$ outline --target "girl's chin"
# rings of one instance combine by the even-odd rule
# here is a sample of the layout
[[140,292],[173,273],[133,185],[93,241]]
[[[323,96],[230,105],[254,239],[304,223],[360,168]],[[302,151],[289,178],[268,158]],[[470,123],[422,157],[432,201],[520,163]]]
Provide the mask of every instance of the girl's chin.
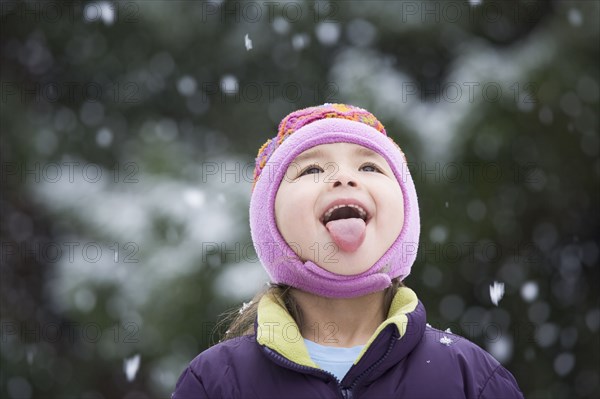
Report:
[[361,274],[369,269],[369,267],[363,267],[364,263],[357,262],[357,259],[345,259],[341,257],[334,267],[321,267],[333,273],[340,275],[349,276]]

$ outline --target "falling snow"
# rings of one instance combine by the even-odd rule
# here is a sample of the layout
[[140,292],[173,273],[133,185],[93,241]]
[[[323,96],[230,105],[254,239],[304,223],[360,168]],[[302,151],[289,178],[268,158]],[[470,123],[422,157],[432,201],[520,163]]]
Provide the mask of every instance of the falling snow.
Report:
[[247,51],[251,50],[253,48],[252,45],[252,40],[250,39],[248,34],[246,34],[245,37],[245,46]]
[[130,382],[134,380],[140,365],[141,355],[137,354],[132,357],[124,359],[123,365],[124,371],[126,375],[127,380]]
[[[247,301],[263,283],[270,287],[263,270],[252,253],[248,255],[250,261],[237,251],[236,264],[221,265],[223,272],[213,281],[211,273],[203,273],[201,268],[212,268],[232,259],[208,253],[206,247],[197,243],[222,243],[220,252],[229,253],[248,233],[238,221],[240,210],[248,198],[248,184],[238,184],[236,179],[246,172],[246,158],[221,163],[221,178],[205,180],[208,163],[218,159],[211,156],[234,156],[226,152],[236,140],[224,136],[236,127],[226,123],[210,128],[193,116],[203,115],[220,115],[229,111],[223,105],[233,105],[245,114],[242,106],[250,102],[243,89],[254,89],[246,84],[258,81],[263,74],[276,76],[295,67],[299,70],[319,61],[314,55],[321,53],[320,49],[330,49],[334,55],[325,73],[329,81],[334,82],[335,93],[327,92],[328,86],[315,88],[301,87],[305,96],[313,92],[334,103],[342,98],[357,102],[366,95],[374,98],[374,113],[395,124],[405,124],[418,133],[419,139],[412,144],[414,160],[423,160],[423,167],[438,158],[431,154],[443,153],[452,154],[442,162],[440,171],[448,179],[453,178],[450,161],[466,161],[475,156],[480,157],[482,166],[502,165],[505,160],[514,158],[515,165],[525,165],[544,151],[564,150],[573,155],[572,172],[575,176],[583,171],[600,172],[600,164],[594,157],[598,155],[598,142],[593,133],[597,131],[598,121],[591,110],[598,105],[599,82],[595,75],[576,77],[569,68],[559,74],[554,66],[564,56],[578,60],[578,46],[572,46],[595,32],[590,5],[596,2],[577,2],[573,5],[561,4],[554,12],[529,15],[541,26],[551,26],[557,29],[538,29],[533,36],[521,27],[524,20],[502,21],[507,15],[484,15],[502,11],[481,0],[467,0],[464,4],[482,24],[481,29],[456,29],[460,24],[448,24],[440,36],[442,46],[453,49],[460,42],[460,50],[445,62],[432,61],[428,54],[403,64],[405,70],[423,73],[426,81],[437,82],[441,70],[447,81],[439,84],[450,89],[451,82],[501,82],[503,94],[499,100],[504,104],[508,100],[520,110],[528,110],[536,104],[540,106],[537,116],[509,120],[519,129],[522,123],[542,126],[553,133],[569,126],[570,138],[548,134],[541,138],[527,133],[515,138],[502,136],[502,127],[509,116],[483,104],[481,115],[473,115],[474,106],[483,93],[475,86],[461,85],[464,94],[456,104],[447,97],[442,101],[432,101],[410,94],[406,89],[414,84],[414,76],[398,67],[397,60],[381,50],[379,45],[397,33],[397,19],[384,7],[395,2],[378,2],[371,13],[382,15],[373,26],[361,8],[348,7],[343,13],[348,19],[337,19],[333,24],[320,6],[319,20],[326,22],[311,25],[311,31],[302,32],[299,24],[290,25],[289,18],[275,17],[272,26],[252,25],[252,39],[241,23],[233,30],[223,30],[224,37],[209,36],[215,39],[210,45],[220,48],[226,45],[231,35],[241,55],[242,33],[244,45],[248,53],[253,49],[253,39],[262,44],[272,41],[272,34],[277,36],[277,45],[256,49],[265,52],[259,61],[265,63],[254,69],[245,64],[242,56],[240,62],[220,65],[217,61],[230,58],[217,56],[213,67],[206,67],[199,56],[189,62],[189,50],[181,46],[162,46],[162,41],[138,40],[125,44],[144,47],[147,61],[139,62],[127,79],[134,86],[116,87],[115,94],[129,98],[129,88],[138,89],[137,84],[152,86],[152,93],[159,95],[163,90],[166,105],[180,100],[188,109],[177,117],[169,118],[155,117],[162,109],[143,106],[145,115],[139,115],[145,122],[139,128],[139,136],[151,144],[156,138],[169,144],[141,154],[157,155],[167,167],[158,166],[149,174],[147,168],[140,168],[140,175],[130,176],[140,180],[138,184],[103,184],[108,175],[115,182],[129,180],[128,169],[101,169],[102,180],[95,184],[69,180],[71,176],[86,176],[87,169],[74,167],[56,183],[49,184],[48,179],[44,179],[38,184],[30,184],[31,198],[39,199],[44,208],[55,220],[48,226],[54,234],[97,242],[107,238],[101,248],[102,256],[93,268],[82,268],[86,253],[81,251],[73,251],[75,258],[62,256],[60,262],[53,266],[54,271],[44,283],[43,290],[49,294],[51,307],[58,312],[76,315],[80,324],[93,312],[103,318],[116,322],[130,319],[156,333],[145,335],[149,342],[138,352],[120,352],[119,346],[99,354],[103,357],[123,364],[123,371],[130,385],[151,381],[161,396],[166,396],[175,384],[176,375],[186,361],[180,350],[167,351],[149,362],[151,348],[156,347],[164,336],[160,325],[152,325],[154,321],[164,319],[164,315],[155,314],[158,310],[147,305],[152,300],[151,292],[164,292],[164,287],[183,282],[182,293],[195,292],[197,280],[192,277],[201,275],[206,287],[228,285],[227,291],[218,289],[219,295],[215,303],[222,300]],[[462,291],[441,298],[438,323],[442,324],[491,326],[496,323],[502,329],[514,327],[522,321],[535,326],[530,344],[522,340],[512,341],[510,334],[502,334],[494,339],[482,339],[497,331],[483,329],[472,336],[487,344],[486,349],[500,362],[509,361],[518,366],[515,370],[525,370],[522,362],[543,362],[547,366],[543,371],[551,378],[560,382],[559,386],[537,387],[524,385],[524,393],[546,395],[557,387],[563,397],[572,397],[598,386],[596,375],[591,374],[589,360],[581,350],[581,344],[600,332],[600,309],[592,297],[593,290],[578,290],[586,286],[586,270],[595,266],[600,258],[598,246],[580,231],[580,238],[571,240],[571,229],[564,227],[553,213],[540,218],[535,208],[530,214],[530,206],[539,190],[559,193],[547,198],[555,209],[568,203],[569,191],[560,190],[564,182],[573,183],[571,193],[584,193],[579,196],[583,210],[594,199],[586,194],[586,188],[581,182],[592,181],[588,179],[568,180],[571,172],[559,172],[534,168],[521,171],[513,179],[509,179],[512,170],[495,170],[503,174],[500,180],[483,182],[475,176],[462,174],[460,181],[473,179],[465,190],[463,199],[453,206],[453,211],[468,218],[464,225],[447,227],[439,222],[425,232],[434,245],[442,245],[442,249],[457,242],[485,237],[481,242],[502,242],[504,237],[507,244],[526,242],[528,246],[515,248],[515,252],[503,247],[493,254],[477,252],[489,256],[497,255],[499,275],[478,276],[488,280],[478,289],[485,295],[489,285],[491,302],[496,308],[483,305],[467,294],[465,300],[461,300]],[[78,111],[79,101],[72,101],[64,106],[56,104],[40,113],[37,107],[31,112],[20,111],[26,119],[46,122],[36,139],[31,154],[24,154],[23,160],[29,162],[34,159],[36,149],[43,158],[68,161],[63,165],[79,164],[83,154],[62,145],[64,137],[77,132],[80,121],[89,131],[92,145],[109,157],[118,159],[119,150],[142,147],[146,141],[137,143],[136,135],[123,135],[134,125],[129,127],[126,100],[112,105],[101,101],[95,103],[91,110],[85,105]],[[76,8],[85,34],[63,42],[65,48],[56,47],[57,53],[68,63],[86,65],[102,56],[111,59],[119,54],[113,50],[121,37],[108,27],[144,16],[155,16],[156,7],[142,15],[127,12],[143,10],[121,9],[118,2],[107,0],[91,0]],[[35,87],[52,76],[46,72],[55,72],[57,63],[53,48],[47,46],[52,37],[44,30],[38,30],[28,37],[8,37],[11,56],[28,68]],[[38,237],[36,215],[25,215],[16,211],[7,215],[10,222],[10,234],[14,234],[17,241]],[[24,343],[18,341],[7,354],[29,366],[45,363],[50,352],[44,345],[29,345],[21,347]],[[198,40],[198,31],[177,23],[185,14],[177,16],[176,9],[165,5],[159,13],[161,25],[168,26],[175,24],[177,41],[184,42]],[[417,275],[429,289],[438,291],[451,285],[451,276],[434,262],[425,266],[422,275]],[[18,376],[9,381],[9,396],[36,397],[34,384],[29,385],[29,378]],[[533,71],[543,71],[544,79],[540,80],[539,95],[550,92],[557,101],[546,104],[524,85]],[[427,332],[444,345],[453,347],[453,339],[463,339],[448,328],[440,331],[427,323]],[[193,331],[182,327],[172,339],[172,346],[182,349],[196,347],[190,337]],[[268,104],[268,119],[280,118],[289,107],[285,102],[259,101]],[[184,295],[177,295],[171,300],[172,304],[161,308],[170,316],[175,308],[179,312],[176,318],[185,321],[185,306],[180,306],[178,301],[186,300]],[[447,191],[440,190],[433,192],[440,199],[427,205],[440,213],[449,213],[449,200],[441,200]],[[477,140],[480,124],[484,125],[483,137],[501,137],[499,142],[493,138],[491,148],[485,151],[481,147],[482,140]],[[180,147],[187,147],[190,136],[202,146],[202,154],[181,152]],[[131,241],[139,244],[150,242],[149,251],[140,251],[138,256],[129,251],[131,247],[122,245]],[[408,34],[417,27],[416,35],[428,33],[427,29],[434,29],[432,25],[414,27],[402,23],[402,31]],[[123,263],[134,259],[144,264],[146,273],[136,272],[136,268],[124,267]],[[539,269],[521,267],[525,262],[547,260],[548,268]],[[408,93],[404,107],[390,106],[398,92]],[[424,187],[434,182],[426,176],[432,169],[417,168],[421,182]],[[30,367],[32,382],[43,379],[45,371],[41,368]],[[580,322],[575,328],[564,321],[575,309],[578,313]],[[80,366],[78,358],[64,358],[65,366],[75,369]],[[107,72],[100,66],[89,71],[101,79]],[[225,270],[245,271],[235,282]],[[255,305],[250,302],[238,308],[239,313],[248,316],[248,308]],[[499,308],[499,303],[509,288],[512,297]],[[474,128],[457,135],[458,129],[466,125]],[[107,295],[97,291],[97,287],[110,287]],[[237,165],[236,175],[225,167]],[[154,215],[159,215],[157,231],[154,227]],[[94,80],[94,76],[84,76],[82,82]],[[141,355],[145,356],[145,368],[141,369]],[[185,168],[169,168],[173,164],[185,165]],[[299,93],[298,103],[308,99]],[[92,392],[101,389],[91,386],[85,388]],[[48,383],[57,388],[57,382],[49,379]],[[140,166],[151,160],[140,158]],[[132,28],[143,27],[143,24],[130,24]],[[539,219],[544,221],[531,225],[530,221]],[[561,124],[566,113],[568,125]],[[272,95],[278,98],[285,92],[277,92]],[[123,284],[131,279],[135,279],[135,284]],[[105,371],[100,367],[95,371],[100,375]],[[219,9],[221,1],[216,1],[213,6]],[[502,59],[514,60],[509,66]],[[248,73],[259,70],[259,77]],[[492,22],[487,17],[502,17]],[[254,52],[244,58],[256,58]],[[439,210],[439,201],[447,211]],[[583,72],[587,65],[577,65]],[[199,173],[203,184],[197,185]],[[431,187],[445,188],[443,183]],[[583,220],[581,226],[594,221]],[[118,246],[108,246],[112,242],[119,242]],[[477,283],[473,279],[465,288]],[[139,87],[142,95],[147,88]],[[507,38],[513,44],[506,47]],[[41,85],[50,89],[56,85]],[[436,146],[424,145],[435,141]],[[60,377],[51,373],[52,380]],[[452,184],[460,189],[462,183]],[[590,160],[596,163],[587,168]],[[552,141],[543,141],[548,137],[553,137]],[[501,256],[501,251],[512,256]],[[250,109],[253,114],[261,110]],[[495,282],[495,277],[504,283]],[[486,94],[494,94],[494,89]],[[314,51],[300,52],[307,49]]]
[[500,283],[495,281],[494,282],[490,287],[490,294],[491,300],[494,305],[498,306],[499,301],[501,300],[504,294],[504,283]]

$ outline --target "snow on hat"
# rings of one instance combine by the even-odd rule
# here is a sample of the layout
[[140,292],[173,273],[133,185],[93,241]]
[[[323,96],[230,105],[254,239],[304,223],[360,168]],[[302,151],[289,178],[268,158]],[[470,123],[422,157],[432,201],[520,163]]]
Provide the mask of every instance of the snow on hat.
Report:
[[[259,258],[273,282],[285,284],[323,297],[347,298],[361,296],[387,288],[395,277],[403,279],[408,276],[417,254],[420,225],[417,195],[413,181],[408,170],[403,152],[386,132],[382,124],[368,111],[354,106],[342,104],[326,104],[319,106],[306,108],[291,113],[281,121],[276,137],[267,141],[259,150],[256,160],[250,205],[250,224],[252,240]],[[277,227],[275,217],[275,200],[278,189],[290,163],[301,153],[315,146],[340,142],[357,144],[375,151],[387,161],[401,187],[404,201],[404,224],[397,239],[378,261],[366,271],[356,275],[339,275],[326,270],[311,261],[302,261],[285,241]]]

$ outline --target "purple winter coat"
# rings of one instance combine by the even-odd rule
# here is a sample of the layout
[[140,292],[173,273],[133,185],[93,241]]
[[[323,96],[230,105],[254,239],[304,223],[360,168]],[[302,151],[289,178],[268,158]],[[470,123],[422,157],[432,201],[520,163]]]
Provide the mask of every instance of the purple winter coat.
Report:
[[271,296],[264,296],[259,303],[255,334],[227,340],[204,351],[193,360],[178,380],[172,399],[227,398],[406,398],[491,398],[524,398],[514,377],[489,354],[463,337],[426,326],[426,311],[412,290],[402,287],[395,296],[386,321],[380,325],[342,381],[317,366],[310,358],[296,324],[280,300]]

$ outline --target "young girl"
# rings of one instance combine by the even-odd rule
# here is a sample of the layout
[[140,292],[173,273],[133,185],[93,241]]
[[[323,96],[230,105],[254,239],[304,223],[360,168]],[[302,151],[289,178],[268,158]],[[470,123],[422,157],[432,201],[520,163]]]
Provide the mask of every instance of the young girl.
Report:
[[251,234],[257,253],[273,282],[267,291],[256,296],[233,322],[224,340],[197,356],[179,378],[173,398],[523,398],[514,377],[485,351],[462,337],[434,329],[427,325],[425,309],[414,292],[400,282],[409,274],[417,253],[420,225],[416,192],[403,153],[372,114],[357,107],[339,104],[326,104],[293,112],[282,120],[276,137],[261,147],[256,162],[250,209]]

